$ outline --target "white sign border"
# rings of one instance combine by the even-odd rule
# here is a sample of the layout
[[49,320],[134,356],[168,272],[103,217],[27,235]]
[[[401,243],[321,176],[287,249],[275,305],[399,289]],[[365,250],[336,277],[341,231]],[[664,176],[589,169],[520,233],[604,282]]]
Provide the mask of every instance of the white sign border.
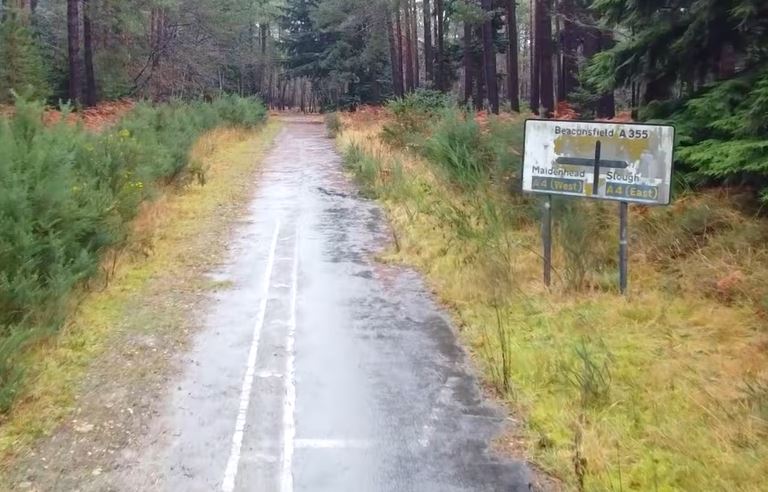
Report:
[[[562,196],[568,198],[585,198],[593,200],[629,203],[646,206],[669,206],[672,202],[674,191],[675,160],[677,136],[677,128],[674,124],[665,123],[627,122],[616,122],[578,119],[569,120],[540,118],[526,118],[524,122],[523,131],[523,146],[521,156],[521,169],[519,181],[520,189],[523,194]],[[542,190],[524,190],[525,166],[525,158],[527,126],[529,121],[561,122],[568,123],[579,123],[609,125],[629,125],[659,127],[672,127],[672,146],[668,200],[666,203],[659,202],[631,201],[602,196],[570,194],[566,193],[553,193]]]

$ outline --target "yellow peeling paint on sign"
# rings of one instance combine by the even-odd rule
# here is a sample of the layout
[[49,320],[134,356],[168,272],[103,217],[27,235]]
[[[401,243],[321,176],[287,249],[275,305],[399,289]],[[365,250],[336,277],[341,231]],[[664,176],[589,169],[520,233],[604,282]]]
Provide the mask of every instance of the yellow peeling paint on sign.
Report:
[[525,128],[525,144],[523,174],[523,191],[566,195],[651,204],[668,204],[670,197],[674,136],[674,127],[660,125],[545,120],[527,120]]

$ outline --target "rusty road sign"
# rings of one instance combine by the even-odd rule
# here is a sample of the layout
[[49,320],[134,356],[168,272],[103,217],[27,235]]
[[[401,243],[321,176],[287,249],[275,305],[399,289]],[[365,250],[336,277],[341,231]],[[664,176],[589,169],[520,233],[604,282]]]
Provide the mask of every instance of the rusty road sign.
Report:
[[627,292],[628,272],[628,206],[630,202],[651,205],[665,205],[670,203],[675,129],[671,126],[660,125],[528,119],[525,123],[525,140],[522,189],[527,192],[547,194],[542,219],[542,234],[544,269],[544,282],[548,287],[551,281],[552,209],[552,195],[562,195],[619,201],[619,291],[623,294]]
[[547,120],[532,120],[526,120],[523,177],[523,190],[528,192],[577,196],[620,201],[662,205],[669,203],[672,173],[674,134],[674,127],[663,125]]

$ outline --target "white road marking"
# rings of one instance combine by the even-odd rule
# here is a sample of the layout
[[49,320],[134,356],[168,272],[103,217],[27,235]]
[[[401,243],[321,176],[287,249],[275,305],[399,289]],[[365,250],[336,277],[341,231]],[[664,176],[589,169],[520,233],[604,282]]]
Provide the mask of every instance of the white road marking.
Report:
[[428,447],[435,432],[435,428],[434,424],[438,421],[443,410],[445,402],[450,401],[450,397],[452,390],[452,380],[449,378],[440,390],[426,423],[422,427],[422,431],[421,435],[417,441],[424,448]]
[[222,492],[233,492],[239,464],[245,424],[255,372],[255,368],[261,331],[264,323],[271,277],[274,263],[278,237],[280,229],[279,219],[276,223],[264,276],[262,295],[257,318],[254,328],[252,341],[247,361],[247,365],[240,396],[240,402],[230,454],[225,471],[222,487]]
[[295,426],[295,410],[296,398],[295,375],[295,347],[296,311],[298,284],[299,236],[297,224],[294,240],[295,241],[290,308],[290,316],[288,326],[286,345],[286,370],[285,381],[286,393],[283,405],[283,452],[281,490],[285,492],[293,492],[293,484],[292,465],[294,452]]
[[294,440],[296,449],[365,449],[371,447],[371,442],[366,440],[352,439],[307,439],[298,438]]
[[275,371],[264,370],[259,372],[255,374],[255,377],[262,378],[262,379],[275,378],[282,378],[283,374],[279,372]]

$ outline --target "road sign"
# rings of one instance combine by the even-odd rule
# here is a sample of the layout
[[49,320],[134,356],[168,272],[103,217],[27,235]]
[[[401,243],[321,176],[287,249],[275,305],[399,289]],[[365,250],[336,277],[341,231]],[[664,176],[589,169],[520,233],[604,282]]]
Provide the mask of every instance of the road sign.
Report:
[[544,266],[544,282],[549,287],[551,264],[552,194],[619,201],[619,291],[626,294],[628,273],[628,203],[633,202],[654,205],[667,205],[670,201],[674,138],[674,127],[662,125],[636,124],[528,119],[525,123],[525,140],[522,185],[523,191],[547,194],[542,219],[542,235]]
[[663,125],[547,120],[528,119],[525,124],[525,136],[523,178],[523,190],[528,192],[565,195],[648,204],[667,205],[670,200],[674,137],[674,127]]

